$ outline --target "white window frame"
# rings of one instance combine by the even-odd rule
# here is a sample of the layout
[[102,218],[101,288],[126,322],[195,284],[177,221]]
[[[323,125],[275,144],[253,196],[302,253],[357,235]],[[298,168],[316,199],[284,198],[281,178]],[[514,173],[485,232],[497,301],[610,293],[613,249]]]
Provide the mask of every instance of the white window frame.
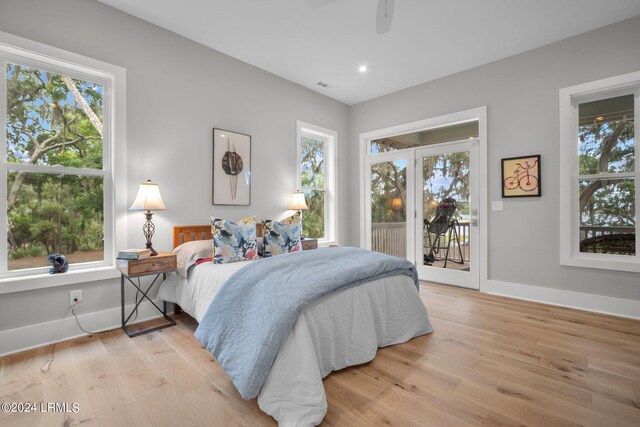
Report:
[[[559,93],[560,147],[560,228],[559,232],[560,244],[560,265],[633,272],[640,272],[640,216],[637,212],[640,208],[640,150],[638,146],[640,135],[640,71],[623,75],[560,89]],[[578,180],[580,179],[578,165],[578,107],[580,103],[622,95],[625,94],[634,94],[635,135],[636,147],[634,172],[613,174],[617,177],[635,177],[636,256],[585,253],[579,252],[580,215],[578,201]]]
[[[300,121],[296,121],[297,128],[296,135],[297,159],[296,164],[297,188],[302,191],[307,190],[324,190],[325,195],[324,206],[324,237],[318,239],[319,245],[324,246],[338,243],[337,235],[338,236],[336,216],[337,210],[337,187],[336,183],[337,173],[337,154],[336,156],[338,135],[336,131]],[[301,165],[302,157],[301,140],[304,135],[325,140],[324,156],[325,178],[325,189],[302,187],[301,176]]]
[[[5,33],[0,32],[0,63],[3,73],[0,83],[0,170],[0,222],[7,222],[7,185],[6,178],[8,171],[47,172],[65,173],[82,176],[103,176],[104,227],[104,261],[74,264],[67,273],[50,275],[46,267],[12,271],[7,271],[7,227],[0,227],[0,294],[25,290],[95,281],[118,277],[119,273],[115,267],[115,247],[125,247],[127,241],[126,194],[126,73],[123,68]],[[104,95],[103,134],[103,170],[29,165],[6,162],[6,80],[4,73],[7,62],[28,66],[103,85]]]

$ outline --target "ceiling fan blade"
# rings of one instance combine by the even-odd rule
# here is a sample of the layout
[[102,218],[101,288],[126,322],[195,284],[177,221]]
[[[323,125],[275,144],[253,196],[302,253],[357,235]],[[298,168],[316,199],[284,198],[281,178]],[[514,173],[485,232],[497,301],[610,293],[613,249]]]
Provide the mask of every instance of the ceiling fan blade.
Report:
[[340,0],[308,0],[307,2],[312,9],[317,9],[325,6]]
[[377,34],[382,34],[386,33],[390,30],[393,19],[394,13],[394,0],[379,0],[378,3],[376,21],[376,30]]

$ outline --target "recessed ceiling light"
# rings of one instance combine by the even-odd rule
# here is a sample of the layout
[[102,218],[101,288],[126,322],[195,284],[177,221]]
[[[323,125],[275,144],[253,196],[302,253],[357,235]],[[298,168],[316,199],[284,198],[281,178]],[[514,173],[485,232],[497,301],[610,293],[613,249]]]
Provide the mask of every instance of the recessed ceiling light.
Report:
[[360,65],[358,69],[359,72],[364,73],[368,71],[368,67],[365,65]]
[[596,118],[597,121],[601,121],[605,118],[603,116],[599,116],[597,117]]

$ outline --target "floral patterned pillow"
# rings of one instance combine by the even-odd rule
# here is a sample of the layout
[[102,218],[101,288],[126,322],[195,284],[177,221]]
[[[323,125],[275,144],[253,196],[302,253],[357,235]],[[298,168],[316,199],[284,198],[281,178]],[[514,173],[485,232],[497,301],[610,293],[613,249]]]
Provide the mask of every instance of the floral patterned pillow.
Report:
[[258,259],[257,245],[256,240],[256,218],[252,216],[236,222],[213,217],[211,218],[214,250],[213,259],[213,263],[218,264]]
[[299,214],[294,215],[282,221],[276,221],[267,219],[263,220],[264,244],[264,258],[285,253],[300,251],[302,249],[301,238],[301,218]]

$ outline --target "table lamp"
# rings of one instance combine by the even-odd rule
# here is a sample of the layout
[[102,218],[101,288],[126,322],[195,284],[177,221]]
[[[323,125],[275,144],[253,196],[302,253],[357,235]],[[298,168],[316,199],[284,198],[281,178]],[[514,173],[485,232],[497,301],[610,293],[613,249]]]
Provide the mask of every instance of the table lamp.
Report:
[[152,210],[166,210],[165,206],[161,197],[158,184],[152,183],[150,179],[146,182],[140,184],[136,198],[130,208],[130,210],[145,210],[146,223],[143,226],[143,233],[146,239],[146,248],[151,251],[151,257],[159,254],[153,249],[151,239],[155,231],[155,227],[152,221],[153,214]]
[[298,190],[292,194],[291,203],[288,209],[292,210],[296,210],[300,217],[301,225],[302,223],[302,210],[306,210],[309,209],[307,205],[305,200],[304,193]]

